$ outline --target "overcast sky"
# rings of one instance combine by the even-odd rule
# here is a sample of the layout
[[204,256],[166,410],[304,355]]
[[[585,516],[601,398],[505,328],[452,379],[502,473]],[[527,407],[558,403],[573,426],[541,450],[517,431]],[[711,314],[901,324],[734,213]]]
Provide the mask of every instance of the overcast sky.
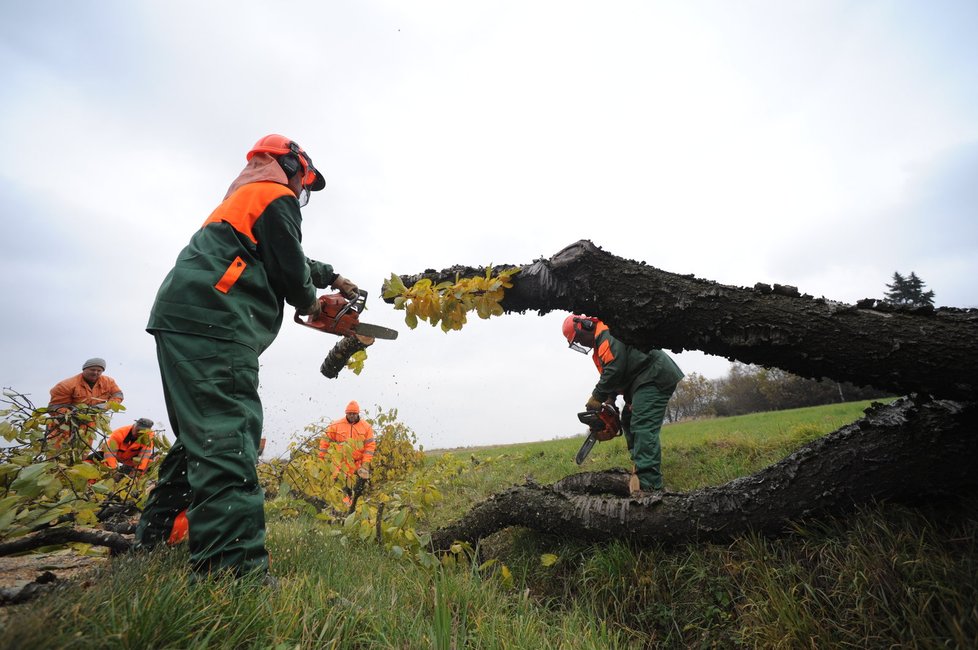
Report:
[[[575,419],[597,377],[590,359],[568,350],[559,330],[563,313],[472,320],[462,331],[445,334],[424,324],[412,332],[379,295],[385,277],[452,266],[531,262],[586,237],[613,254],[737,287],[776,282],[845,303],[882,295],[894,271],[921,275],[942,306],[978,307],[978,4],[974,0],[762,2],[334,2],[40,1],[4,3],[0,14],[0,211],[3,218],[0,341],[0,382],[46,405],[49,388],[98,355],[126,393],[127,412],[115,415],[115,426],[148,416],[169,432],[152,337],[143,331],[155,293],[183,245],[222,198],[256,139],[277,132],[299,141],[328,179],[303,212],[304,249],[371,292],[364,320],[397,328],[401,338],[370,347],[364,373],[326,380],[317,369],[336,339],[287,322],[262,359],[261,387],[271,451],[278,454],[305,424],[340,417],[350,398],[369,408],[395,408],[427,448],[543,440],[584,430]],[[691,351],[676,356],[684,371],[724,376],[730,361]]]

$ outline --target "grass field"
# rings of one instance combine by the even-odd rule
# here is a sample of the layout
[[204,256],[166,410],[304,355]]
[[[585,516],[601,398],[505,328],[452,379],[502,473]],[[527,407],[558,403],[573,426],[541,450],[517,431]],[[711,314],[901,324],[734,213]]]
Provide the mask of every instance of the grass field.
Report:
[[[0,639],[1,648],[538,648],[754,647],[773,648],[978,647],[978,512],[973,496],[921,510],[881,504],[839,519],[798,522],[791,535],[775,540],[748,535],[730,544],[635,548],[622,543],[584,544],[517,529],[505,530],[482,543],[479,562],[463,561],[431,570],[394,556],[377,545],[336,536],[328,526],[312,518],[270,519],[268,529],[274,574],[282,581],[277,589],[226,580],[188,584],[185,549],[122,557],[89,583],[61,589],[32,604],[8,608]],[[764,467],[811,440],[857,418],[868,403],[859,403],[676,424],[663,430],[664,472],[668,488],[681,491],[719,483]],[[444,491],[444,502],[427,520],[431,527],[452,519],[478,500],[529,477],[546,484],[575,471],[627,466],[628,460],[621,439],[600,444],[583,469],[572,462],[582,437],[517,445],[436,452],[460,457],[470,467]],[[507,570],[510,580],[501,580],[501,571],[480,571],[478,564],[491,559]]]

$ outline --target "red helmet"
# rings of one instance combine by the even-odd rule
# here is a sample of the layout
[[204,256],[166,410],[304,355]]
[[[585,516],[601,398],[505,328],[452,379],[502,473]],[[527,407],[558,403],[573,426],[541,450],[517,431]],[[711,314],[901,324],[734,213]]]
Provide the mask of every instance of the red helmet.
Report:
[[578,334],[584,332],[594,332],[598,319],[582,315],[572,314],[565,318],[562,325],[562,331],[564,336],[567,340],[570,348],[586,354],[589,347],[576,340]]
[[[302,186],[312,191],[322,190],[325,186],[325,180],[322,174],[314,167],[310,157],[298,144],[282,135],[270,134],[260,139],[247,154],[246,158],[249,162],[255,154],[261,152],[272,154],[278,157],[293,154],[294,162],[287,158],[283,161],[280,157],[280,161],[289,178],[299,171],[299,165],[303,173]],[[294,171],[288,172],[292,163]]]

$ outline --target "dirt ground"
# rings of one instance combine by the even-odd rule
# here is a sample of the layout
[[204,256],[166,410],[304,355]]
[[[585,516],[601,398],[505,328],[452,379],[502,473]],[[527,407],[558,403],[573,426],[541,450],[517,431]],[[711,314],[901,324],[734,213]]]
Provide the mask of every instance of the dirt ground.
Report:
[[0,557],[0,617],[4,606],[25,602],[50,589],[69,580],[82,581],[89,579],[99,568],[105,566],[109,560],[108,556],[82,555],[71,549],[67,549],[46,553],[31,554],[14,557]]

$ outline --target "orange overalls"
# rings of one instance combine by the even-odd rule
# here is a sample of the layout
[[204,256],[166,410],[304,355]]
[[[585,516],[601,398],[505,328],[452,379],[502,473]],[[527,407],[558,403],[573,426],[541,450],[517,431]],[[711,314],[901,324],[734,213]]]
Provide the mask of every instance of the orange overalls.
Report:
[[[333,475],[334,479],[341,471],[351,478],[361,466],[370,463],[376,450],[376,443],[372,427],[363,419],[351,424],[345,417],[331,423],[325,431],[325,436],[321,439],[319,457],[325,460],[326,452],[331,444],[344,445],[342,465],[334,464]],[[359,413],[360,409],[356,401],[352,401],[347,406],[346,413]]]
[[[111,402],[122,403],[124,394],[113,378],[102,374],[92,386],[84,379],[83,374],[79,373],[60,382],[50,389],[50,401],[48,407],[50,411],[67,415],[75,404],[98,407]],[[70,432],[60,428],[52,420],[47,436],[57,448],[70,438]],[[94,433],[89,425],[81,424],[78,428],[78,433],[91,444]]]

